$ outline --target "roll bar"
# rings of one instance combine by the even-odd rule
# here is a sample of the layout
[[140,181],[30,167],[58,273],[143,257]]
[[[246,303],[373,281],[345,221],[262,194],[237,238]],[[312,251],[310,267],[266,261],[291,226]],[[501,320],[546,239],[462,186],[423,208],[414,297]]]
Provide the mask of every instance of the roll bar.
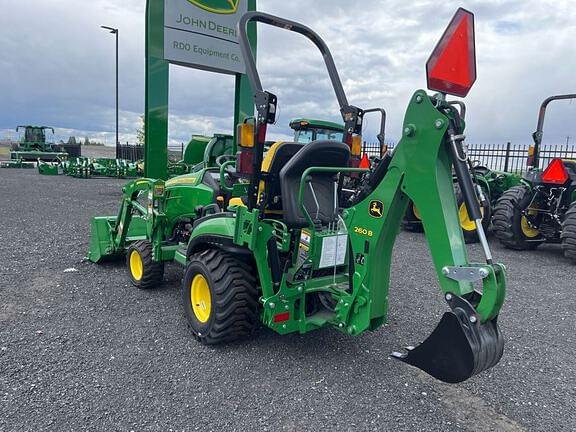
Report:
[[576,94],[566,94],[560,95],[551,96],[545,99],[542,103],[540,107],[538,118],[537,127],[536,131],[532,135],[534,142],[534,157],[532,163],[533,168],[539,168],[539,153],[543,135],[543,131],[545,115],[548,104],[553,101],[557,100],[576,99]]
[[380,112],[381,114],[380,132],[377,134],[377,138],[379,142],[381,149],[382,149],[385,144],[385,135],[386,115],[386,111],[382,108],[369,108],[371,109],[366,109],[364,110],[364,114],[370,113],[373,112]]
[[246,73],[252,89],[257,113],[256,124],[254,130],[254,144],[252,162],[252,173],[248,190],[248,207],[251,211],[258,203],[258,187],[262,176],[261,167],[266,139],[267,124],[274,124],[276,119],[277,99],[275,95],[263,89],[247,34],[247,27],[250,22],[258,22],[301,34],[309,39],[320,51],[324,60],[340,109],[344,124],[343,141],[351,147],[353,134],[361,134],[362,128],[363,110],[357,107],[349,105],[343,86],[330,51],[323,39],[310,28],[302,24],[289,20],[261,12],[252,11],[243,15],[238,24],[239,42],[242,55],[245,63]]
[[289,20],[261,12],[254,11],[244,14],[239,21],[240,48],[245,62],[246,72],[252,88],[255,93],[263,93],[262,84],[256,66],[255,60],[250,47],[247,34],[247,24],[252,21],[258,22],[280,28],[301,34],[313,42],[320,51],[322,55],[339,104],[341,109],[349,104],[348,103],[340,78],[330,51],[326,44],[320,36],[308,27],[302,24]]

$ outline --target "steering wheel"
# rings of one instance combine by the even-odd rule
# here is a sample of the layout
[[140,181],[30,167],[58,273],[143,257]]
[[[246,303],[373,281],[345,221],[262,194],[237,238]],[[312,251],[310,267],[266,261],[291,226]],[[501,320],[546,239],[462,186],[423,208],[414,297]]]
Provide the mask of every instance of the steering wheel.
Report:
[[[236,170],[230,166],[235,165],[236,161],[235,158],[230,159],[231,155],[222,155],[215,160],[220,168],[219,171],[220,185],[223,190],[227,192],[232,192],[233,190],[232,186],[236,175]],[[227,161],[222,162],[223,156],[227,156]]]
[[236,156],[234,155],[226,154],[218,156],[215,160],[216,164],[220,169],[226,162],[234,161],[236,160]]

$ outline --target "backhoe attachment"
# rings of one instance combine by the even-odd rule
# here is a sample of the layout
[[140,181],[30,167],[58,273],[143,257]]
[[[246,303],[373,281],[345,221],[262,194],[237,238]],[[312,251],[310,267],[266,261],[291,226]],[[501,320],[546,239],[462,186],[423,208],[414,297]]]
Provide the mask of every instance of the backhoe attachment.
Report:
[[450,383],[459,383],[497,364],[503,355],[504,342],[495,318],[484,323],[477,320],[474,308],[464,299],[455,295],[447,294],[448,302],[452,308],[451,312],[446,312],[432,334],[422,343],[416,347],[406,347],[406,353],[393,352],[391,356],[420,369],[442,381]]
[[[438,379],[450,383],[461,382],[497,364],[503,354],[504,342],[497,324],[498,313],[504,299],[505,288],[504,267],[494,263],[483,228],[478,196],[472,180],[466,146],[464,142],[464,107],[462,103],[460,114],[454,108],[455,102],[446,103],[444,93],[450,93],[463,97],[467,94],[476,77],[474,49],[474,34],[473,15],[467,11],[459,9],[427,63],[429,87],[442,92],[436,96],[438,110],[446,115],[447,125],[444,142],[469,214],[476,226],[487,264],[482,266],[466,264],[455,266],[444,266],[441,270],[441,283],[444,289],[444,296],[451,310],[445,313],[432,334],[421,344],[416,347],[408,347],[405,353],[392,352],[392,357],[419,368]],[[460,295],[443,285],[446,279],[458,283],[458,288],[462,291]],[[432,227],[428,223],[428,230],[425,229],[434,256],[434,252]],[[475,291],[472,284],[482,281],[483,285],[482,293]],[[450,246],[454,251],[459,248],[452,239]],[[422,196],[415,199],[425,202]],[[438,268],[438,258],[434,257]],[[449,71],[455,71],[451,77]],[[447,237],[453,237],[449,231]],[[464,41],[462,46],[456,46]]]

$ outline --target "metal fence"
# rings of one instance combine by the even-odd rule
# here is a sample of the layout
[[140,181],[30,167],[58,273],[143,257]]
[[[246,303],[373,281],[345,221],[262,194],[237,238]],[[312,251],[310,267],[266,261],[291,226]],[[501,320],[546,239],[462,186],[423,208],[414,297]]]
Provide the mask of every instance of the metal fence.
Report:
[[[513,144],[509,142],[502,144],[475,144],[469,145],[469,155],[472,161],[494,170],[521,173],[527,170],[528,162],[528,146],[523,144]],[[576,159],[576,145],[553,145],[542,145],[540,152],[540,167],[545,168],[553,158]],[[140,145],[125,144],[119,146],[119,158],[126,159],[133,161],[144,159],[144,147]],[[370,156],[381,157],[380,143],[363,142],[363,152]],[[172,145],[168,147],[170,158],[175,159],[182,159],[185,145]],[[391,142],[386,143],[387,149],[392,150],[395,144]]]
[[139,160],[144,159],[144,146],[136,144],[122,144],[118,146],[118,153],[117,158],[129,160],[133,162]]
[[[513,144],[509,142],[504,144],[473,144],[469,145],[469,155],[472,161],[494,170],[519,173],[526,171],[528,167],[528,146],[523,144]],[[540,168],[546,167],[553,158],[576,159],[576,146],[567,144],[565,145],[551,145],[542,145],[540,152]],[[380,147],[379,143],[371,143],[365,142],[362,150],[370,156],[380,157]],[[392,151],[394,144],[392,143],[387,143],[388,149]]]
[[[144,159],[144,146],[137,144],[122,144],[118,146],[118,158],[133,161],[141,160]],[[184,143],[176,145],[168,145],[169,158],[176,160],[181,160],[183,157],[185,145]]]

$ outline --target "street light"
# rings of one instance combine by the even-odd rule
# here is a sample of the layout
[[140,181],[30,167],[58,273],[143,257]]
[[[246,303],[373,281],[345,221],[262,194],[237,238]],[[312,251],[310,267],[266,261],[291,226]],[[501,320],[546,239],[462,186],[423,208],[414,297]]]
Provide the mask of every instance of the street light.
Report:
[[119,74],[118,72],[119,68],[118,66],[119,62],[118,47],[118,43],[119,29],[107,26],[101,26],[102,29],[109,30],[110,34],[115,34],[116,42],[116,158],[119,158],[119,101],[119,85],[118,78]]

